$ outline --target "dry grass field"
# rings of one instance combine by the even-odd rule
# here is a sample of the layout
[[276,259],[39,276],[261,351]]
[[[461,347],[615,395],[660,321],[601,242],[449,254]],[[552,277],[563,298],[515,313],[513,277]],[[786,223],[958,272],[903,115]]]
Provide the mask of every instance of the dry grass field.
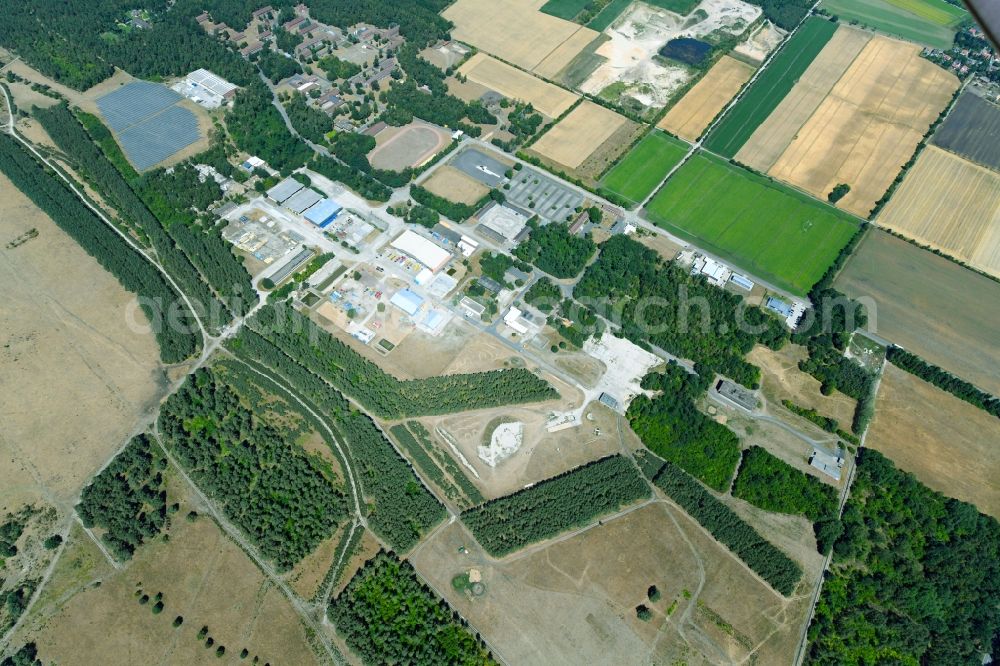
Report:
[[995,395],[1000,395],[1000,366],[994,360],[1000,357],[1000,341],[995,333],[1000,329],[1000,284],[880,230],[871,230],[862,241],[836,280],[835,287],[853,298],[866,297],[875,333]]
[[664,117],[657,126],[689,141],[695,141],[721,110],[739,91],[756,69],[750,65],[729,56],[723,56],[708,72]]
[[556,118],[572,106],[578,96],[552,84],[548,83],[507,64],[480,52],[475,55],[460,68],[459,72],[470,80],[480,84],[509,98],[530,103],[540,112],[550,118]]
[[738,161],[762,172],[767,172],[775,163],[793,140],[800,129],[809,119],[871,38],[871,34],[841,25],[820,53],[812,62],[790,91],[762,124],[758,127],[736,155]]
[[[808,598],[782,599],[749,573],[745,567],[682,512],[667,503],[655,502],[571,537],[524,551],[499,563],[486,556],[459,523],[442,529],[412,556],[413,565],[481,633],[508,663],[589,664],[655,663],[720,664],[738,663],[751,659],[762,664],[791,662],[804,619]],[[451,578],[472,568],[480,570],[487,591],[480,598],[452,589]],[[644,602],[654,614],[649,622],[638,621],[634,608]],[[656,585],[663,597],[653,604],[645,597],[648,586]]]
[[579,167],[608,139],[629,121],[625,117],[589,101],[584,101],[545,134],[532,146],[532,150],[545,158],[571,169]]
[[845,429],[849,428],[854,413],[856,401],[838,391],[829,396],[823,396],[820,392],[820,382],[798,368],[799,361],[804,360],[809,355],[803,346],[788,344],[776,352],[762,345],[757,345],[747,357],[747,361],[761,368],[761,383],[763,395],[774,408],[781,409],[781,401],[787,399],[803,407],[815,409],[822,415],[837,419]]
[[453,38],[464,42],[524,69],[534,71],[545,78],[553,78],[563,69],[592,41],[598,37],[600,33],[571,22],[538,11],[545,0],[458,0],[441,14],[456,25],[451,34]]
[[947,104],[960,83],[956,77],[921,57],[919,46],[877,36],[870,40],[769,172],[772,176],[791,183],[824,199],[837,183],[848,183],[852,189],[837,206],[863,217],[867,216],[912,153],[927,129]]
[[932,145],[924,150],[877,219],[878,224],[931,247],[938,249],[992,275],[1000,276],[1000,175]]
[[975,504],[981,511],[1000,519],[1000,489],[996,481],[996,471],[1000,466],[1000,420],[981,410],[890,364],[886,367],[877,399],[875,415],[865,444],[888,456],[902,469],[914,473],[922,483],[949,496]]
[[[144,323],[141,313],[132,307],[135,299],[6,179],[0,175],[0,275],[4,284],[4,297],[0,306],[0,369],[0,454],[5,462],[0,468],[0,487],[9,492],[19,487],[42,493],[55,503],[71,502],[85,482],[128,438],[138,420],[157,404],[167,386],[153,335],[132,330],[127,324],[130,313],[138,324]],[[5,244],[34,227],[39,236],[14,249],[5,248]]]
[[[21,633],[21,639],[35,641],[46,662],[119,664],[148,663],[219,664],[215,648],[225,646],[227,659],[236,660],[242,648],[259,657],[259,662],[307,664],[316,662],[303,625],[284,595],[265,578],[248,557],[205,515],[192,522],[183,518],[192,508],[204,513],[200,506],[171,481],[167,492],[181,504],[181,511],[173,518],[168,541],[161,538],[142,546],[123,569],[112,570],[81,531],[75,531],[55,570],[51,589],[46,590]],[[152,603],[139,605],[139,590],[151,597],[162,591],[164,608],[161,614],[151,613]],[[208,626],[215,645],[207,649],[197,635],[202,626]],[[184,623],[175,629],[172,622],[180,614]]]

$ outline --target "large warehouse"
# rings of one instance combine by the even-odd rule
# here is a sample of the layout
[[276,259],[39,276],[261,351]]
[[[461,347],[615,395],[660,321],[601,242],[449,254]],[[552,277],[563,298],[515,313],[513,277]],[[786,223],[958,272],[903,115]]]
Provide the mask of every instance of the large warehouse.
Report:
[[199,91],[199,95],[215,107],[219,106],[223,103],[232,99],[235,95],[237,86],[204,69],[197,69],[186,76],[186,84]]
[[442,269],[452,258],[451,253],[438,245],[411,230],[407,230],[391,243],[392,247],[408,255],[435,273]]
[[294,179],[290,177],[283,180],[273,187],[266,191],[267,196],[276,202],[280,204],[286,201],[293,195],[302,189],[305,186]]
[[336,202],[330,199],[323,199],[317,203],[306,211],[304,215],[308,221],[317,226],[323,228],[329,225],[338,215],[342,211],[342,206]]

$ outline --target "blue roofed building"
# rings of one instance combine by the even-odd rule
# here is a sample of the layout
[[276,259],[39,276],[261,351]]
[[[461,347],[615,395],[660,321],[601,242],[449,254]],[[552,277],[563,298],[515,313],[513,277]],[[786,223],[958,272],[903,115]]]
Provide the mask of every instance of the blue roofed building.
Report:
[[396,292],[390,300],[391,304],[399,308],[409,316],[414,316],[422,306],[424,299],[413,291],[407,289],[403,289]]
[[311,207],[304,213],[305,218],[313,224],[322,228],[328,226],[339,214],[342,210],[342,206],[336,202],[330,199],[323,199]]
[[769,309],[786,318],[793,314],[793,307],[787,303],[779,299],[769,296],[766,301],[765,306]]

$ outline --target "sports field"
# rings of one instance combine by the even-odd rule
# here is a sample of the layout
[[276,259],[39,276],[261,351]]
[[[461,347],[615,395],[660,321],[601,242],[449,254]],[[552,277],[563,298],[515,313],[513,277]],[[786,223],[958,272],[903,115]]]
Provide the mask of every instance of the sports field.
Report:
[[747,171],[733,167],[720,158],[698,153],[679,169],[650,202],[646,209],[649,219],[669,231],[692,241],[757,276],[798,295],[805,295],[811,286],[816,283],[857,229],[857,223],[847,215],[796,192]]
[[685,139],[692,141],[698,138],[716,116],[730,101],[750,78],[756,69],[752,66],[729,56],[723,56],[691,90],[687,92],[679,102],[675,104],[657,126]]
[[740,100],[729,111],[708,137],[705,145],[709,150],[728,157],[733,157],[761,123],[766,119],[788,93],[837,30],[837,25],[827,20],[813,17],[808,19],[783,47]]
[[643,201],[675,165],[679,163],[688,150],[687,144],[664,133],[654,130],[648,134],[613,168],[606,174],[601,183],[603,187],[635,203]]
[[953,27],[969,15],[962,9],[939,0],[823,0],[821,7],[847,21],[854,20],[884,33],[937,48],[945,49],[951,47],[955,31]]

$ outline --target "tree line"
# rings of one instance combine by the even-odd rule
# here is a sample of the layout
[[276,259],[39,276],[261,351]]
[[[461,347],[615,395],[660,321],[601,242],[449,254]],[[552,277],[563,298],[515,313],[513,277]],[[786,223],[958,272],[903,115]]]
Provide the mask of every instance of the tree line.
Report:
[[420,580],[410,563],[384,551],[380,551],[359,570],[339,595],[330,601],[327,614],[337,631],[366,664],[408,664],[482,666],[493,666],[497,664],[480,638],[470,631],[464,619]]
[[423,379],[399,380],[384,371],[289,306],[283,304],[264,306],[248,325],[292,358],[380,417],[387,419],[458,412],[513,404],[542,401],[558,397],[557,391],[544,380],[524,368],[432,377]]
[[[440,461],[444,454],[434,455],[436,452],[428,437],[422,437],[418,439],[410,429],[414,425],[421,425],[416,421],[405,424],[399,424],[389,429],[392,437],[425,477],[442,490],[448,499],[460,505],[469,506],[482,502],[482,497],[476,488],[475,494],[478,501],[468,498],[458,482],[459,478],[464,480],[466,485],[471,487],[471,482],[463,475],[453,463],[447,469],[452,475],[456,472],[460,475],[453,479],[451,475],[445,471],[445,467]],[[427,434],[425,429],[422,434]]]
[[755,388],[759,385],[760,369],[742,359],[757,343],[777,350],[788,340],[788,332],[781,320],[743,302],[740,296],[712,286],[701,276],[691,276],[688,270],[662,259],[655,251],[624,235],[616,235],[602,244],[597,260],[590,264],[574,290],[574,297],[614,322],[620,322],[623,336],[640,345],[652,343],[677,356],[691,359],[748,387]]
[[[53,174],[26,152],[14,138],[4,134],[0,139],[0,170],[86,252],[93,257],[129,291],[140,297],[140,306],[153,327],[163,363],[176,363],[194,355],[200,349],[201,341],[189,309],[159,271],[95,215]],[[176,319],[185,326],[166,325],[170,319]]]
[[517,258],[531,263],[547,274],[560,279],[573,278],[580,274],[594,253],[597,247],[589,235],[581,236],[571,234],[565,225],[560,223],[552,223],[545,225],[540,225],[535,221],[528,220],[529,236],[516,247],[514,253]]
[[913,475],[897,469],[891,461],[872,449],[862,449],[858,455],[857,472],[842,518],[843,533],[834,545],[833,558],[808,634],[807,661],[819,664],[869,663],[980,664],[985,653],[997,654],[1000,641],[1000,522],[979,512],[973,505],[943,496],[920,483]]
[[666,494],[772,587],[786,597],[792,594],[802,576],[802,570],[798,564],[765,539],[752,527],[689,475],[669,461],[661,461],[649,454],[645,454],[644,470],[655,485]]
[[665,459],[674,463],[709,486],[721,492],[727,491],[740,458],[740,440],[728,427],[715,421],[698,410],[695,401],[707,391],[713,375],[704,367],[695,367],[700,374],[692,374],[671,360],[662,373],[651,373],[642,380],[642,389],[661,392],[654,399],[644,395],[637,396],[630,404],[627,415],[630,425],[646,447]]
[[124,449],[84,488],[76,510],[84,525],[89,528],[97,526],[102,529],[101,539],[119,560],[129,560],[139,546],[158,535],[165,526],[168,512],[163,476],[167,462],[148,434],[141,434],[131,439]]
[[898,346],[892,345],[887,348],[887,358],[892,364],[985,411],[1000,418],[1000,398],[981,390],[972,384],[953,375],[947,371],[924,360]]
[[340,484],[318,460],[287,440],[287,434],[263,417],[261,402],[248,407],[236,392],[211,370],[203,368],[191,375],[182,387],[162,405],[157,426],[167,446],[203,489],[218,502],[227,516],[247,534],[263,554],[283,569],[291,568],[331,534],[348,516],[346,498]]
[[362,503],[362,510],[367,512],[368,522],[372,529],[396,549],[407,550],[425,533],[446,516],[444,508],[420,481],[410,466],[396,451],[368,416],[354,410],[338,391],[306,366],[294,360],[273,344],[247,327],[243,327],[238,336],[228,343],[228,348],[246,363],[279,376],[303,398],[317,413],[324,414],[331,420],[346,450],[347,460],[368,503]]
[[649,495],[649,488],[632,462],[621,455],[613,455],[581,466],[540,482],[526,489],[487,502],[463,513],[461,519],[486,551],[496,558],[518,550],[531,543],[553,537],[569,529],[586,525],[598,517],[615,511]]

